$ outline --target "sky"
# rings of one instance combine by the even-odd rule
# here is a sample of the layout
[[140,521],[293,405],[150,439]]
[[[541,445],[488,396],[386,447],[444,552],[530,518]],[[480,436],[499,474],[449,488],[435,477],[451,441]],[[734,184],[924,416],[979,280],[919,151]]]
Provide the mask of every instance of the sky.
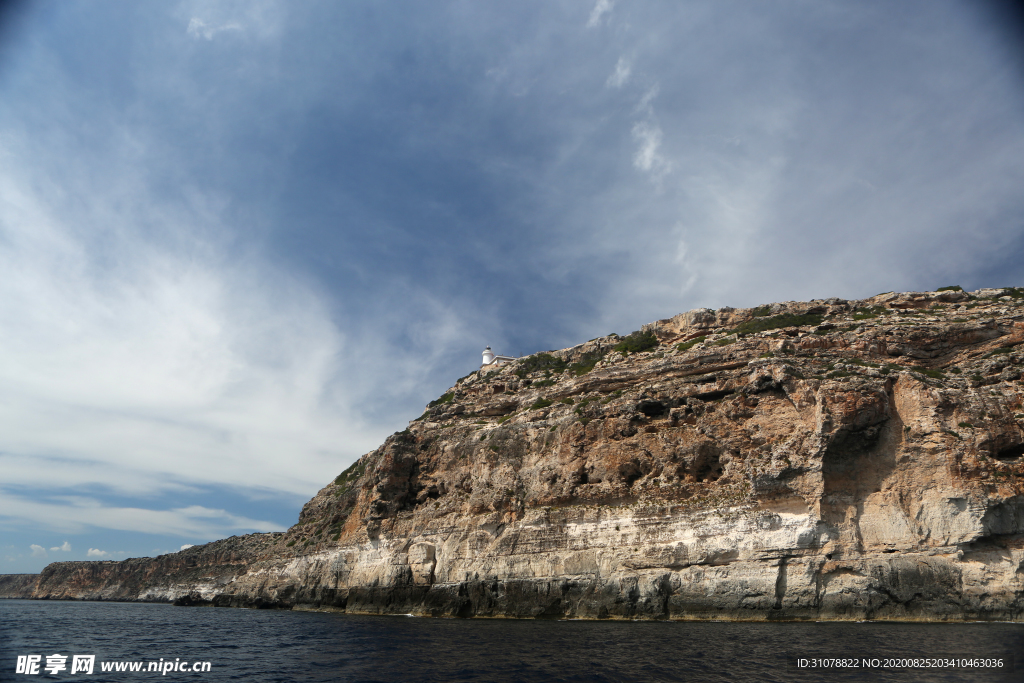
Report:
[[477,367],[485,344],[508,356],[562,348],[689,310],[830,297],[861,298],[883,292],[1024,285],[1024,51],[1017,17],[997,3],[943,0],[636,1],[621,0],[376,2],[254,1],[133,3],[94,1],[8,4],[0,16],[0,573],[39,572],[49,561],[146,557],[237,534],[287,529],[306,500],[355,460],[422,413],[424,405]]

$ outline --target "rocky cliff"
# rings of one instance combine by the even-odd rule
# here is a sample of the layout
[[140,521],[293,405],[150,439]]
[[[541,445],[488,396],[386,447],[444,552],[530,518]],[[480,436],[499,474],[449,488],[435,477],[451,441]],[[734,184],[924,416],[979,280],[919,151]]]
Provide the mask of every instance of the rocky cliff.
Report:
[[890,293],[855,302],[836,299],[775,304],[752,309],[696,310],[648,325],[627,337],[611,335],[568,349],[535,355],[461,379],[418,418],[329,483],[303,508],[298,523],[284,534],[229,539],[155,559],[50,565],[39,578],[35,597],[126,599],[461,616],[706,619],[1021,619],[1024,614],[1024,289]]
[[0,599],[23,599],[32,597],[38,575],[32,574],[0,574]]
[[[188,605],[189,595],[216,595],[253,565],[277,556],[276,547],[283,533],[268,533],[234,537],[154,558],[131,558],[121,561],[70,561],[50,563],[38,577],[31,597],[49,599],[111,600],[119,601],[168,602],[178,601]],[[251,606],[262,606],[262,601],[258,598],[251,601]]]

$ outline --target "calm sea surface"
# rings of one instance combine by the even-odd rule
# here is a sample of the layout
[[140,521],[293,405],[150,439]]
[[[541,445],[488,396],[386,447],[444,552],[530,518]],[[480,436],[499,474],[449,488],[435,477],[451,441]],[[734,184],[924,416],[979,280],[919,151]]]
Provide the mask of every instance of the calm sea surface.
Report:
[[[150,604],[0,600],[0,681],[56,679],[103,681],[161,680],[274,682],[279,681],[567,681],[1024,681],[1024,624],[929,625],[884,623],[784,623],[774,624],[467,620],[356,616],[320,613],[209,608],[182,608]],[[1016,657],[1016,670],[800,669],[794,664],[797,658],[913,658],[988,657]],[[209,672],[146,672],[146,665],[163,662],[210,662]],[[18,655],[41,655],[39,675],[16,674]],[[95,655],[94,674],[70,673],[73,655]],[[66,669],[53,675],[44,671],[47,655],[67,656]],[[100,671],[103,663],[143,662],[143,671]]]

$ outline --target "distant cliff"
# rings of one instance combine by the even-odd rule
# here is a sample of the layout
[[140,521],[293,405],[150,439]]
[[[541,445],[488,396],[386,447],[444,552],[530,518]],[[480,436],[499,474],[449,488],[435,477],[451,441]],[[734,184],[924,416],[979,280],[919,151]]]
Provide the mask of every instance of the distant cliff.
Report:
[[182,604],[256,605],[376,613],[475,616],[688,619],[1022,619],[1024,607],[1024,289],[948,291],[886,294],[855,302],[836,299],[774,304],[752,309],[697,310],[651,324],[626,337],[611,336],[468,375],[430,405],[423,415],[349,468],[306,504],[296,525],[284,534],[230,539],[154,559],[51,564],[40,577],[36,597],[175,600]]
[[33,597],[59,599],[172,602],[190,592],[217,593],[229,585],[252,564],[276,556],[273,551],[283,534],[271,533],[233,537],[154,558],[132,558],[121,561],[54,562],[49,565],[39,574]]
[[34,574],[0,574],[0,599],[23,598],[32,598],[35,585],[38,575]]

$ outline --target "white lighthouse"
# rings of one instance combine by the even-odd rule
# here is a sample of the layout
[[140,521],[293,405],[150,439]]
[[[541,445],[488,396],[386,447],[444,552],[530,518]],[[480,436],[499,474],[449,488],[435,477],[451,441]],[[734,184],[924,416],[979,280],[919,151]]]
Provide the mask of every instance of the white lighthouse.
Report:
[[487,346],[482,354],[482,363],[481,367],[496,366],[503,365],[516,359],[508,356],[497,355],[492,351],[490,346]]

